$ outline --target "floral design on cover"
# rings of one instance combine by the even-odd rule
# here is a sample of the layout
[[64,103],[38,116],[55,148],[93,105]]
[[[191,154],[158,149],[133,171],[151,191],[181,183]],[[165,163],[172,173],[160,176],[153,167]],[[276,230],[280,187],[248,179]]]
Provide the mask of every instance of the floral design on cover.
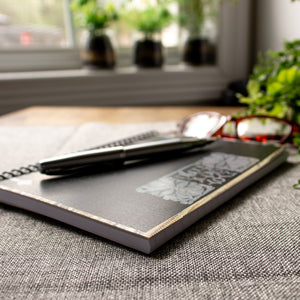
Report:
[[229,154],[216,152],[208,155],[197,161],[171,173],[137,188],[137,192],[142,193],[147,193],[160,198],[177,202],[187,205],[191,204],[223,185],[258,162],[259,160],[255,158]]

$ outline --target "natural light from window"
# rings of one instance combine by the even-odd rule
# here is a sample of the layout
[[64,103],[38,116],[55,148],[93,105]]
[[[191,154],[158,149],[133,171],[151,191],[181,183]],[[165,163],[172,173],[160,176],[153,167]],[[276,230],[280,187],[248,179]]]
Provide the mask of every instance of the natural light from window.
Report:
[[[87,37],[87,32],[79,29],[74,24],[70,8],[69,0],[28,0],[24,1],[14,0],[1,0],[0,13],[0,52],[4,50],[23,50],[38,49],[42,50],[84,47]],[[110,38],[117,53],[121,56],[127,53],[127,58],[128,62],[121,65],[131,65],[129,54],[136,41],[140,38],[141,34],[136,30],[132,28],[121,19],[107,29],[106,33]],[[160,37],[163,45],[168,52],[168,64],[177,64],[180,60],[179,53],[188,37],[186,29],[179,26],[178,22],[174,21],[162,31]],[[210,18],[205,22],[204,27],[205,38],[209,38],[215,45],[217,40],[217,22]],[[132,0],[126,7],[142,8],[145,3],[150,0]],[[172,14],[177,15],[179,10],[178,2],[175,1],[168,6]],[[115,0],[116,7],[120,7],[124,0]]]
[[70,46],[70,39],[67,35],[64,7],[64,2],[60,0],[28,0],[24,1],[14,0],[1,0],[0,13],[0,49],[16,49],[59,48],[64,48]]

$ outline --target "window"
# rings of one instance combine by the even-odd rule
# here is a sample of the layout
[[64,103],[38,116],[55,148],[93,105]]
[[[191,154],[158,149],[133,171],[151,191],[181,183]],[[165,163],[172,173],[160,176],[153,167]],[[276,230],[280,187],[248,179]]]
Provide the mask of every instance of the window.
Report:
[[[37,44],[34,36],[35,30],[30,36],[25,29],[18,37],[19,46],[12,49],[8,46],[0,46],[0,92],[0,108],[9,106],[11,110],[30,105],[83,105],[119,105],[176,104],[199,103],[204,100],[217,98],[230,80],[241,78],[247,75],[249,43],[249,27],[251,0],[241,0],[235,5],[227,4],[222,7],[217,35],[214,31],[218,45],[217,52],[217,60],[215,65],[196,68],[186,66],[180,63],[180,47],[184,38],[177,27],[172,26],[166,30],[164,43],[168,46],[167,51],[167,63],[162,69],[150,70],[137,70],[131,66],[131,50],[129,41],[133,41],[137,36],[132,35],[128,41],[119,39],[111,33],[118,50],[119,59],[123,62],[113,71],[105,71],[93,72],[82,69],[79,52],[76,47],[74,30],[67,0],[27,0],[26,3],[37,5],[37,12],[43,13],[52,12],[56,17],[48,22],[46,27],[42,26],[39,28],[51,28],[50,35],[58,32],[59,36],[54,43]],[[3,3],[12,6],[13,2],[18,2],[17,6],[22,8],[24,2],[17,0],[1,0],[1,17],[2,23],[15,25],[20,22],[22,29],[28,26],[28,20],[20,21],[15,21],[13,15]],[[174,34],[175,38],[170,40],[170,30]],[[20,71],[40,71],[36,72],[20,73]],[[58,31],[51,31],[54,27]]]
[[79,56],[75,48],[75,42],[73,24],[71,20],[71,14],[69,10],[69,0],[28,0],[22,3],[17,0],[1,0],[0,15],[0,72],[11,71],[30,71],[41,70],[79,68],[80,66]]
[[34,49],[65,48],[73,46],[72,34],[70,35],[69,27],[70,21],[67,19],[69,14],[66,9],[67,7],[68,1],[55,0],[28,0],[26,2],[21,3],[17,0],[1,0],[0,19],[0,50],[23,49]]
[[[58,69],[79,68],[79,55],[74,54],[77,46],[82,48],[85,42],[84,34],[75,34],[73,20],[69,4],[70,0],[31,0],[21,3],[17,0],[1,0],[0,17],[0,56],[2,52],[3,63],[0,66],[0,71]],[[111,38],[118,57],[118,67],[132,66],[132,49],[135,42],[139,37],[138,32],[130,27],[125,23],[121,21],[113,25],[107,32]],[[165,50],[166,65],[177,65],[181,63],[182,59],[182,50],[184,43],[188,37],[186,29],[178,26],[178,22],[174,22],[162,31],[161,37]],[[209,16],[204,23],[204,35],[217,44],[219,32],[218,21],[213,13],[219,8],[214,2],[218,2],[218,0],[211,0],[210,3],[215,11],[207,11],[205,15]],[[171,3],[169,6],[170,11],[175,15],[180,11],[187,9],[175,3]],[[136,8],[143,7],[144,0],[131,0],[130,6]],[[118,8],[123,1],[121,0],[114,0]],[[71,56],[67,59],[67,51]],[[31,59],[30,54],[33,54],[34,60]],[[59,53],[63,56],[60,60]],[[25,59],[21,60],[24,53]],[[12,57],[11,61],[8,57]],[[52,60],[52,53],[54,56]]]

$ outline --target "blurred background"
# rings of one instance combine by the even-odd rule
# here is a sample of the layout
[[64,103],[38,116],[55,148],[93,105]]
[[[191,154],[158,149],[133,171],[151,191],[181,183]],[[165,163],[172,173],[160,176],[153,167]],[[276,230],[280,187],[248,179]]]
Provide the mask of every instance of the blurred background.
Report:
[[[268,50],[280,50],[283,46],[283,42],[300,39],[300,1],[280,0],[243,0],[229,1],[207,0],[170,1],[132,0],[96,1],[102,12],[95,16],[93,4],[88,8],[81,5],[90,1],[48,0],[29,0],[21,2],[17,0],[0,0],[0,115],[25,107],[35,105],[90,105],[94,106],[141,105],[239,105],[234,96],[235,92],[243,92],[249,75],[257,60],[258,53],[264,53]],[[135,57],[138,41],[151,37],[162,44],[161,59],[153,65],[142,63]],[[104,65],[90,43],[91,33],[95,36],[101,34],[107,36],[111,45],[113,59],[109,65]],[[202,51],[195,54],[190,48],[197,38],[197,47]],[[102,28],[102,18],[112,18]],[[188,7],[193,2],[195,6]]]

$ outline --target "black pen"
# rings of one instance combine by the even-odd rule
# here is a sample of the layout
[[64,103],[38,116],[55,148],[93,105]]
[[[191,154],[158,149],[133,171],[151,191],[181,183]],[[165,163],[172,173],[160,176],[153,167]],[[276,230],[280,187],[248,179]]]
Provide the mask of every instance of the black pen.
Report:
[[89,169],[95,166],[99,167],[104,166],[118,164],[122,164],[128,161],[155,158],[170,153],[181,152],[196,148],[202,147],[216,140],[215,138],[201,139],[190,137],[180,137],[178,138],[174,138],[163,140],[153,141],[124,146],[111,147],[85,151],[52,157],[39,161],[37,165],[40,172],[49,175],[65,175],[84,171],[85,169]]

